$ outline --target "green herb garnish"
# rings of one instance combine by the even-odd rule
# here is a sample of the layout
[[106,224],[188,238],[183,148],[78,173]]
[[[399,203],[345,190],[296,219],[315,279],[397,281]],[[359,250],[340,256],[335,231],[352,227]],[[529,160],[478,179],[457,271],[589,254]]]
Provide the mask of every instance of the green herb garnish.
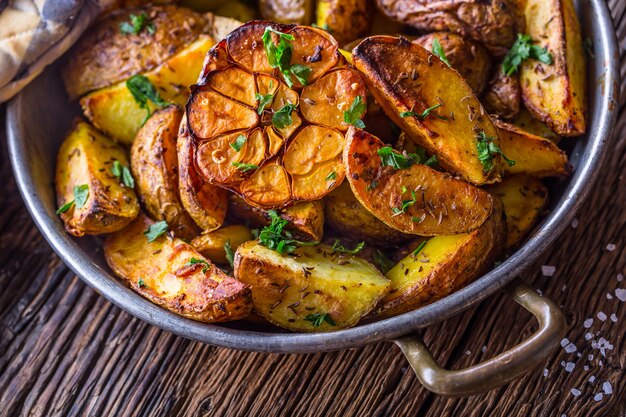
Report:
[[336,173],[337,172],[333,171],[328,174],[328,176],[324,179],[327,181],[331,180],[335,180],[336,178]]
[[376,188],[378,185],[379,184],[377,180],[374,180],[366,187],[366,191],[370,191]]
[[347,111],[344,111],[344,122],[346,123],[362,129],[365,128],[365,124],[361,119],[366,110],[366,105],[363,101],[361,96],[359,95],[354,98],[354,99],[351,105]]
[[149,107],[149,101],[160,108],[169,104],[160,95],[148,78],[143,75],[135,75],[126,81],[126,86],[141,109],[144,109],[148,112],[142,122],[142,126],[147,121],[151,114],[151,111]]
[[[294,36],[289,34],[283,33],[267,26],[262,37],[268,62],[272,68],[278,68],[283,76],[286,83],[290,88],[294,85],[290,75],[295,76],[298,81],[303,85],[307,84],[308,77],[312,69],[301,64],[291,64],[293,52],[291,41],[295,40]],[[275,44],[272,37],[272,33],[278,35],[278,43]]]
[[531,44],[532,40],[530,35],[518,33],[515,43],[513,44],[502,62],[502,70],[505,75],[509,76],[518,71],[523,61],[524,61],[530,58],[535,59],[545,64],[550,65],[553,63],[553,58],[546,48],[543,48],[537,45]]
[[238,152],[240,151],[243,145],[246,141],[247,139],[245,135],[241,134],[235,140],[235,141],[229,144],[231,148]]
[[72,190],[74,199],[66,203],[57,210],[55,214],[60,214],[65,212],[69,210],[74,205],[78,208],[82,208],[86,202],[88,198],[89,194],[89,189],[88,184],[81,184],[83,185],[74,186]]
[[270,225],[264,227],[260,230],[258,235],[259,243],[282,254],[289,254],[295,250],[297,241],[293,239],[291,233],[283,230],[288,223],[288,221],[280,217],[275,210],[268,210],[268,214],[271,220]]
[[244,172],[255,170],[259,168],[259,166],[252,164],[243,163],[237,162],[232,162],[231,165],[236,167],[239,171]]
[[330,317],[328,313],[314,313],[307,315],[304,319],[304,320],[310,322],[312,326],[317,328],[321,326],[323,322],[325,322],[332,326],[336,326],[336,324],[334,320]]
[[[442,105],[443,104],[439,103],[437,104],[432,106],[426,109],[421,113],[417,113],[412,111],[401,112],[399,115],[403,118],[410,117],[416,117],[422,120],[423,120],[429,115],[430,115],[432,111],[442,106]],[[432,115],[437,117],[438,118],[443,120],[447,120],[447,117],[438,115],[434,113],[432,113]]]
[[[406,213],[409,207],[413,206],[417,201],[417,199],[416,194],[414,190],[411,191],[411,196],[412,198],[407,200],[403,200],[400,208],[394,207],[392,208],[392,212],[396,215],[403,214],[401,213]],[[403,195],[407,191],[405,187],[403,187],[402,191]]]
[[272,124],[278,129],[283,129],[288,126],[292,125],[293,121],[292,120],[291,114],[296,108],[296,106],[290,103],[288,103],[281,108],[273,115],[272,120]]
[[354,248],[355,249],[348,249],[344,247],[339,239],[335,239],[335,240],[331,248],[333,252],[338,253],[345,253],[354,255],[363,249],[365,245],[365,242],[361,242],[357,244]]
[[382,251],[378,250],[375,251],[373,256],[374,260],[374,261],[379,268],[382,273],[384,274],[386,273],[394,267],[395,263],[385,255]]
[[262,95],[258,93],[255,94],[255,99],[259,102],[257,110],[257,114],[261,115],[265,109],[265,107],[269,105],[273,100],[274,96],[275,95],[271,94]]
[[165,220],[163,220],[150,225],[149,227],[144,233],[148,241],[148,242],[152,242],[162,235],[167,231],[169,226]]
[[308,84],[308,79],[312,70],[311,68],[301,64],[292,64],[289,70],[303,86]]
[[205,260],[192,257],[184,266],[190,266],[198,264],[200,264],[204,265],[203,270],[202,268],[202,273],[204,273],[209,269],[211,265]]
[[138,288],[145,287],[147,287],[144,282],[143,278],[139,278],[137,282],[137,284]]
[[234,252],[231,246],[230,239],[229,239],[225,242],[224,246],[225,256],[227,260],[231,267],[231,269],[234,265]]
[[426,245],[427,243],[427,241],[422,241],[414,251],[412,252],[412,256],[415,257],[419,254]]
[[433,42],[432,43],[432,53],[440,58],[440,60],[446,64],[450,67],[450,65],[449,61],[446,56],[445,51],[444,51],[438,38],[434,38]]
[[414,164],[419,162],[419,155],[415,154],[403,154],[398,152],[394,150],[390,146],[386,146],[379,149],[377,152],[381,160],[383,166],[390,166],[396,169],[407,169]]
[[112,174],[122,182],[126,187],[130,188],[134,188],[135,184],[134,178],[130,170],[127,166],[121,164],[118,160],[114,160],[111,170]]
[[488,136],[482,129],[477,136],[477,142],[476,146],[478,154],[478,158],[483,166],[484,172],[491,172],[493,169],[493,156],[499,154],[503,157],[509,166],[515,165],[515,161],[511,160],[505,156],[501,149],[493,142],[496,138]]
[[138,15],[130,14],[128,22],[123,22],[119,24],[119,28],[121,33],[125,35],[133,34],[135,35],[139,34],[142,30],[146,29],[149,34],[153,36],[156,31],[156,28],[153,22],[152,23],[146,13],[142,12],[142,13]]

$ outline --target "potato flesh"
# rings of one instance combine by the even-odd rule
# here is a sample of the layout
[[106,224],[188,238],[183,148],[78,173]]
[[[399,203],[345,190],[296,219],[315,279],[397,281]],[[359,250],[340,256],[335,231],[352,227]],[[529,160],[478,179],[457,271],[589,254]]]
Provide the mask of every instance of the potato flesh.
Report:
[[[135,291],[157,304],[184,317],[204,322],[221,322],[241,319],[251,313],[250,289],[244,284],[225,274],[182,240],[164,235],[149,243],[144,233],[154,222],[142,214],[126,228],[107,237],[104,246],[105,257],[111,269]],[[207,263],[190,264],[191,259],[196,259]]]
[[234,253],[241,244],[254,239],[249,229],[243,225],[230,225],[196,237],[189,243],[192,247],[213,262],[223,264],[228,262],[226,256],[225,247],[228,242]]
[[115,160],[124,166],[129,167],[129,163],[125,150],[120,146],[107,138],[86,122],[78,122],[61,146],[57,156],[56,174],[55,181],[58,208],[75,199],[73,192],[75,186],[87,185],[89,192],[85,205],[81,208],[72,205],[69,210],[60,214],[67,231],[74,236],[81,236],[85,234],[97,234],[114,232],[124,227],[139,214],[139,204],[134,190],[125,186],[120,179],[114,176],[111,171]]
[[[355,195],[367,210],[390,227],[405,233],[427,236],[464,233],[476,229],[486,221],[492,211],[493,200],[491,196],[485,191],[421,164],[412,165],[407,169],[396,170],[382,166],[381,158],[377,153],[384,145],[379,139],[360,129],[351,128],[346,136],[347,141],[343,156],[347,169],[346,176]],[[412,200],[415,202],[401,211],[404,201]]]
[[[376,268],[363,259],[343,254],[334,254],[329,246],[321,245],[301,247],[296,250],[297,257],[280,254],[261,245],[255,241],[242,244],[237,251],[235,261],[235,276],[251,287],[255,311],[270,322],[290,330],[303,332],[324,331],[331,331],[355,325],[359,319],[373,309],[381,298],[387,293],[389,283]],[[318,328],[305,318],[317,314],[327,314],[335,322],[334,326],[324,320]]]
[[368,0],[319,0],[317,4],[316,14],[318,27],[327,28],[333,35],[340,45],[344,45],[362,36],[366,35],[371,25],[374,10],[371,4]]

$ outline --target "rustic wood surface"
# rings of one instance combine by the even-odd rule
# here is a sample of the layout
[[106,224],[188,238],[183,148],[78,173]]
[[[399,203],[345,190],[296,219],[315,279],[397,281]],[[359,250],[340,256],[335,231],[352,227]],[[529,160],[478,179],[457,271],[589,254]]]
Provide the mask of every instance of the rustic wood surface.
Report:
[[[581,209],[577,221],[529,271],[524,279],[561,305],[570,323],[567,338],[572,344],[559,350],[542,366],[516,382],[481,396],[453,400],[432,395],[422,388],[397,348],[386,342],[359,349],[324,354],[286,355],[243,353],[195,343],[143,323],[110,304],[73,275],[53,253],[34,226],[18,194],[3,144],[0,171],[2,211],[0,215],[0,416],[297,416],[554,416],[559,417],[626,416],[626,282],[621,274],[626,274],[626,196],[624,180],[626,173],[626,114],[622,98],[621,114],[612,149],[593,193]],[[517,343],[537,328],[533,318],[501,294],[463,314],[426,330],[425,339],[439,362],[453,369],[474,364]],[[626,49],[626,1],[610,2],[623,53]],[[542,276],[542,264],[557,267],[552,277]],[[626,60],[622,57],[622,75],[626,76]],[[626,97],[626,83],[622,83],[622,97]],[[4,111],[0,109],[0,123],[4,124]]]

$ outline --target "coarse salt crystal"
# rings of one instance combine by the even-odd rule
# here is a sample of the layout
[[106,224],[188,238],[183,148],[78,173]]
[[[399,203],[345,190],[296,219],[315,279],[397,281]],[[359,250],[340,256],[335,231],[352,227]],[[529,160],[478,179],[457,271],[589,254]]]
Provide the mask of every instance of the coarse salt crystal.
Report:
[[610,382],[606,381],[605,381],[602,386],[602,388],[605,394],[608,395],[612,394],[612,386]]
[[582,355],[579,351],[577,354],[577,358],[578,356],[579,358],[583,356]]
[[617,275],[617,280],[618,282],[622,282],[624,278],[624,275],[620,273],[620,274]]
[[549,371],[546,367],[543,371],[543,376],[546,377],[548,376],[549,372]]
[[551,277],[555,274],[556,268],[555,266],[547,265],[543,265],[541,266],[542,274],[543,276],[547,277]]
[[606,314],[603,312],[601,311],[597,313],[598,320],[599,318],[601,321],[605,321],[607,318]]
[[574,230],[575,229],[577,228],[579,224],[579,220],[576,218],[574,218],[571,224],[571,226]]
[[606,296],[607,299],[610,300],[614,297],[609,293],[607,293]]
[[588,381],[591,383],[593,383],[595,381],[596,377],[592,375],[593,376],[590,376]]
[[566,353],[572,353],[576,351],[577,349],[577,348],[573,343],[569,343],[565,348]]
[[593,354],[589,354],[587,358],[590,362],[591,361],[594,359],[594,355]]
[[563,338],[560,343],[561,347],[564,347],[571,343],[570,342],[568,339],[569,338]]
[[620,301],[625,302],[626,302],[626,289],[622,288],[617,288],[615,291],[615,295]]
[[618,321],[617,315],[614,313],[613,312],[610,316],[610,320],[615,323]]
[[567,286],[565,283],[562,287],[561,291],[564,292],[566,290]]
[[584,365],[583,369],[586,371],[588,371],[590,369],[589,366],[585,365]]
[[589,332],[588,331],[585,335],[585,339],[588,340],[592,339],[593,338],[593,334]]
[[571,393],[574,397],[578,397],[581,393],[581,391],[575,388],[573,388],[571,389]]
[[572,362],[567,362],[565,366],[565,371],[570,373],[574,370],[575,366],[576,365]]
[[594,318],[589,318],[585,320],[583,324],[584,328],[588,329],[589,328],[592,326],[594,320],[592,319]]
[[612,243],[610,243],[606,245],[606,250],[610,252],[614,251],[616,249],[616,245]]
[[487,351],[487,346],[483,346],[481,349],[481,352],[484,353]]
[[469,356],[470,354],[471,356],[471,351],[469,350],[468,350],[464,353]]
[[538,288],[537,287],[536,291],[538,294],[542,296],[543,294],[542,290]]
[[592,398],[597,402],[598,402],[602,400],[603,399],[603,395],[602,393],[598,393]]

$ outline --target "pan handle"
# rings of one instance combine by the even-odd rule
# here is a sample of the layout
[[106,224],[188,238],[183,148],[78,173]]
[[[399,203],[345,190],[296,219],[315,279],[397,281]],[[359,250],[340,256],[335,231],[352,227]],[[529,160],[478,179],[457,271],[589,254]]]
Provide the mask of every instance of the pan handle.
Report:
[[565,334],[567,325],[564,315],[552,301],[541,296],[527,285],[516,279],[504,289],[507,294],[536,317],[539,323],[539,329],[526,340],[506,351],[484,362],[462,370],[452,371],[441,368],[435,361],[419,335],[405,336],[394,340],[406,357],[422,385],[432,392],[447,396],[466,396],[482,393],[511,381],[542,363],[559,344]]

